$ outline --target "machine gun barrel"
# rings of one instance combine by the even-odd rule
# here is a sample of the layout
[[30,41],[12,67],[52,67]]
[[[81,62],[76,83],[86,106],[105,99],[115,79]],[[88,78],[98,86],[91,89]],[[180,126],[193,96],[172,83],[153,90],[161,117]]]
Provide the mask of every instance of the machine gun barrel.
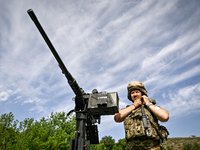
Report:
[[76,110],[83,110],[84,108],[85,103],[83,97],[84,91],[81,89],[76,81],[67,69],[61,59],[53,45],[49,39],[47,35],[41,25],[32,9],[29,9],[27,12],[32,20],[35,24],[45,41],[48,46],[56,59],[58,63],[60,68],[61,68],[62,72],[66,77],[68,81],[68,82],[76,96],[75,100],[76,106]]

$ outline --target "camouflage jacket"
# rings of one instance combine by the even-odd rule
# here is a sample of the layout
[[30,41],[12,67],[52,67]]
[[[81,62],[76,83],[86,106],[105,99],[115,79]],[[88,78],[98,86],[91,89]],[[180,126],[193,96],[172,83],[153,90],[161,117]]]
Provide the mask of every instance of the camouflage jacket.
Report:
[[[163,141],[163,140],[168,138],[166,137],[170,134],[169,133],[165,127],[160,125],[159,126],[158,120],[154,114],[145,106],[144,109],[145,113],[147,117],[148,127],[148,133],[145,130],[143,125],[141,107],[140,107],[137,109],[132,111],[124,120],[124,125],[126,137],[127,142],[128,141],[134,139],[148,139],[159,140]],[[146,135],[148,134],[148,136]]]

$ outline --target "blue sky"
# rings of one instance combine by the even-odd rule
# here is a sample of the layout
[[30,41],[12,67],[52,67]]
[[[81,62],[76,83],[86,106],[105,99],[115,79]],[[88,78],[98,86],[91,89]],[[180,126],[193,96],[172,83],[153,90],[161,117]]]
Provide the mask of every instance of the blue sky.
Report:
[[[84,1],[63,0],[57,1],[20,1],[14,0],[10,1],[0,0],[0,103],[0,114],[13,112],[15,119],[21,121],[25,118],[41,119],[50,115],[52,111],[57,112],[63,111],[68,112],[74,108],[73,93],[59,67],[55,59],[27,13],[28,9],[32,8],[67,68],[76,79],[79,85],[83,88],[85,92],[90,93],[95,87],[99,91],[118,92],[119,98],[119,109],[123,108],[132,103],[127,98],[127,91],[126,87],[129,82],[137,80],[144,83],[148,92],[149,98],[154,98],[158,105],[168,110],[170,115],[169,121],[165,123],[160,123],[168,128],[171,137],[188,137],[192,135],[200,136],[200,62],[200,16],[200,0],[174,0],[162,1],[150,0],[146,1],[140,0],[131,0],[119,1],[115,0],[105,1],[92,0]],[[115,123],[112,116],[103,116],[99,127],[99,134],[100,140],[103,136],[110,135],[117,140],[125,137],[124,132],[123,123]]]

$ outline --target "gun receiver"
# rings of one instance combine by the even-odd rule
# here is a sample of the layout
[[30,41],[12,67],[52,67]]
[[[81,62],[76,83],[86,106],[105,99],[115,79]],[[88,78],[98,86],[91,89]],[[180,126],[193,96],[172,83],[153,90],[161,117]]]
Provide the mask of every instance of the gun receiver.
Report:
[[[100,122],[100,116],[103,115],[112,115],[118,112],[118,102],[119,100],[117,92],[108,93],[106,92],[99,92],[95,89],[90,93],[85,93],[83,89],[79,87],[78,83],[76,81],[67,69],[61,59],[51,42],[48,37],[38,20],[32,9],[29,9],[27,12],[32,20],[35,24],[45,41],[56,59],[63,73],[67,79],[69,84],[76,96],[75,97],[75,108],[76,109],[72,110],[76,112],[76,134],[75,139],[71,140],[70,143],[70,150],[84,150],[89,149],[89,144],[97,144],[99,143],[98,138],[98,134],[97,125],[94,125],[97,121]],[[85,141],[85,133],[87,133],[87,140],[89,141]]]

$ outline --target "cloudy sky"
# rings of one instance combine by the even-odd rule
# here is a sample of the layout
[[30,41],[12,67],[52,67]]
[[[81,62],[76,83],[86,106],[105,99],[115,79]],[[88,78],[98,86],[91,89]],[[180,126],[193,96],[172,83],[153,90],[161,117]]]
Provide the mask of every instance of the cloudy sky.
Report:
[[[12,112],[17,120],[22,121],[26,118],[40,119],[48,116],[53,112],[69,111],[74,108],[74,101],[71,100],[75,95],[69,86],[65,77],[61,72],[55,59],[32,21],[26,11],[31,8],[35,13],[57,51],[68,69],[78,82],[79,86],[83,88],[85,92],[90,93],[95,87],[99,91],[118,92],[120,109],[131,103],[127,98],[127,91],[126,87],[129,82],[137,80],[144,83],[148,92],[149,98],[154,98],[158,105],[168,110],[170,115],[170,120],[166,123],[160,123],[168,128],[171,137],[188,137],[192,135],[200,136],[200,62],[200,16],[200,0],[171,0],[165,1],[147,0],[126,0],[122,1],[112,0],[104,1],[96,0],[78,1],[70,0],[50,1],[46,0],[40,1],[20,1],[14,0],[10,1],[0,0],[0,110],[0,114]],[[103,136],[110,135],[117,140],[125,137],[124,132],[123,123],[115,123],[112,116],[103,116],[99,127],[98,125],[100,140]]]

